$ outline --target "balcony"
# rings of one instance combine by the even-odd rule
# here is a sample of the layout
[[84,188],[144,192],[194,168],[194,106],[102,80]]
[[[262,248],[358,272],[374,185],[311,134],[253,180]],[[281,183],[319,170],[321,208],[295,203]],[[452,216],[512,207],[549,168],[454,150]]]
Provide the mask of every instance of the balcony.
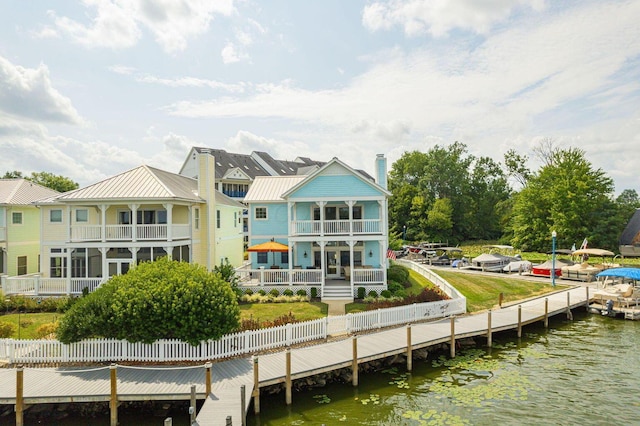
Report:
[[375,234],[382,234],[381,220],[377,219],[359,219],[354,221],[344,220],[327,220],[323,222],[314,220],[301,220],[293,221],[291,225],[291,236],[316,235],[352,235]]
[[223,189],[222,193],[223,192],[226,195],[233,198],[243,198],[246,196],[247,192],[248,191],[230,190]]
[[93,225],[71,226],[71,242],[98,241],[133,241],[132,236],[135,228],[135,239],[138,241],[168,241],[168,230],[171,229],[171,240],[190,239],[190,225],[186,224],[176,224],[172,225],[162,224],[154,224],[150,225],[105,225],[104,230],[105,234],[103,239],[103,225]]

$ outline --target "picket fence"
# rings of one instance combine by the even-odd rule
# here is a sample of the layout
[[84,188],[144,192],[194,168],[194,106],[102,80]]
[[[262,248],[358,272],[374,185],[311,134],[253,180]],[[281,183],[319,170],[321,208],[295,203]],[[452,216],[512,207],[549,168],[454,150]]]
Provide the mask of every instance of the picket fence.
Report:
[[[0,339],[0,359],[13,364],[27,363],[51,363],[145,361],[162,362],[185,361],[204,361],[250,354],[270,349],[286,347],[310,341],[325,339],[330,335],[354,333],[391,326],[441,318],[466,313],[466,299],[445,281],[433,273],[429,278],[453,299],[423,303],[329,317],[264,329],[240,332],[226,335],[217,340],[204,341],[195,346],[179,340],[159,340],[150,344],[129,342],[125,340],[107,339],[89,339],[67,345],[55,340],[30,340]],[[430,271],[420,268],[419,273],[431,275]]]

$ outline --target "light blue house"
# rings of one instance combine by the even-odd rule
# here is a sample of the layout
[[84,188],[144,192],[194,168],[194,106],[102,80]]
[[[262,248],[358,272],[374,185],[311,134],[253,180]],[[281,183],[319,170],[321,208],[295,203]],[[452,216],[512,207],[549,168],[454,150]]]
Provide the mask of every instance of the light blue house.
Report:
[[249,208],[249,247],[271,240],[279,242],[288,247],[287,251],[250,253],[251,268],[242,275],[244,285],[283,289],[294,287],[315,287],[324,299],[331,298],[352,299],[359,287],[364,287],[367,293],[372,290],[379,292],[386,288],[388,233],[387,207],[390,194],[386,189],[386,158],[379,154],[376,159],[376,181],[335,158],[309,174],[300,176],[257,177],[245,197],[245,202]]

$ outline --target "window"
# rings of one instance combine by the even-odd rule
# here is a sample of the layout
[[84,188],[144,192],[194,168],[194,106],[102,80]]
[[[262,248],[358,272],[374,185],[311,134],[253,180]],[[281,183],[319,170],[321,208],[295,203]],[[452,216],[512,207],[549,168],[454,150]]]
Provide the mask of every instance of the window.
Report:
[[54,210],[50,210],[50,222],[53,223],[62,223],[62,210],[60,209],[52,209]]
[[23,222],[23,217],[22,212],[12,212],[12,224],[17,225],[21,225]]
[[289,263],[288,252],[282,252],[281,255],[281,263],[283,264],[287,264]]
[[237,227],[237,226],[239,222],[237,219],[238,219],[238,213],[236,212],[234,212],[234,228]]
[[20,275],[26,275],[27,273],[27,256],[18,256],[17,259],[17,274]]
[[193,214],[194,218],[194,229],[199,229],[200,227],[200,209],[198,208],[194,208]]
[[128,210],[121,210],[123,211],[118,211],[118,224],[131,224],[131,212]]
[[66,249],[57,249],[51,248],[50,265],[50,278],[66,278],[67,262],[66,253]]
[[267,208],[265,207],[256,207],[255,210],[255,219],[267,219]]
[[219,229],[221,226],[221,214],[220,210],[216,210],[216,227]]
[[88,210],[86,209],[77,209],[75,213],[76,222],[80,223],[83,222],[88,222]]
[[267,263],[268,253],[264,252],[258,252],[257,255],[257,263],[260,264],[265,264]]

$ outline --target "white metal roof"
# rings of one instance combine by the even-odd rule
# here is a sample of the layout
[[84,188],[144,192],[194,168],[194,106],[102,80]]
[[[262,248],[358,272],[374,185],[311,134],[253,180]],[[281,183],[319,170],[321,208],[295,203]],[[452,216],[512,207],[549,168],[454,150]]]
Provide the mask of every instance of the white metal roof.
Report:
[[306,176],[299,176],[260,176],[256,177],[244,199],[244,203],[257,202],[283,201],[282,195],[302,181],[308,177]]
[[56,199],[56,201],[109,200],[125,199],[129,200],[140,199],[178,199],[199,202],[203,201],[197,194],[197,180],[144,165],[142,165],[89,186],[65,193]]
[[0,204],[15,205],[27,205],[37,200],[44,198],[58,195],[59,192],[22,178],[17,179],[0,179]]

